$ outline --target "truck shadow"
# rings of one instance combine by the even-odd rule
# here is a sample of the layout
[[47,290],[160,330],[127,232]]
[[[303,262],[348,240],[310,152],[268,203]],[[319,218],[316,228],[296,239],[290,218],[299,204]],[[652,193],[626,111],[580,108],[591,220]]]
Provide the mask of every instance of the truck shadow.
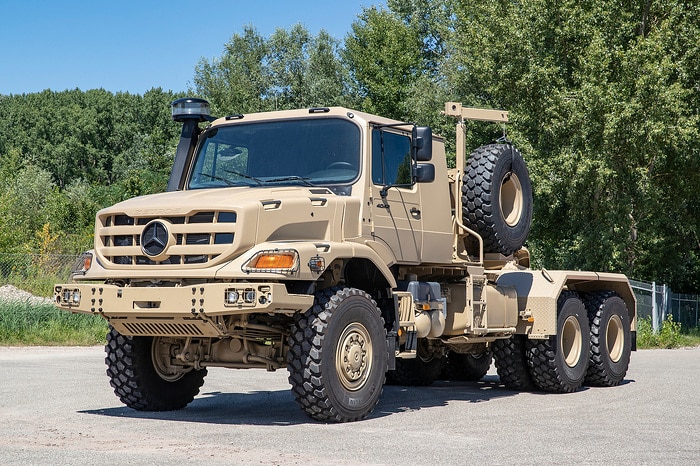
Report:
[[[166,420],[186,422],[239,425],[292,425],[318,423],[306,416],[296,404],[290,390],[277,390],[273,391],[257,391],[245,393],[203,392],[183,410],[163,412],[148,412],[138,411],[125,407],[118,407],[80,411],[80,413],[102,416],[141,419]],[[478,382],[464,382],[438,381],[427,387],[394,386],[386,385],[377,406],[368,419],[378,418],[435,407],[446,406],[452,402],[484,403],[499,398],[517,395],[518,392],[506,390],[496,376],[488,375]]]

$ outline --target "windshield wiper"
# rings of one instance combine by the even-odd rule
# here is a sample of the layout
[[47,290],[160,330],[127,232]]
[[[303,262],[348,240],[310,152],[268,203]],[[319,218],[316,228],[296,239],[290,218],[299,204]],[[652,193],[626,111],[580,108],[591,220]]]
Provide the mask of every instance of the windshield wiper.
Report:
[[249,179],[255,181],[258,185],[262,185],[264,184],[263,180],[261,180],[255,177],[238,172],[234,170],[222,169],[221,170],[227,173],[242,177],[242,178]]
[[264,180],[265,183],[270,183],[288,181],[300,181],[303,185],[312,187],[315,186],[315,185],[306,180],[310,179],[297,176],[285,176],[287,177],[283,177],[272,179]]
[[235,185],[232,181],[225,178],[205,173],[200,173],[199,176],[207,177],[211,180],[221,181],[225,183],[229,186],[233,186]]

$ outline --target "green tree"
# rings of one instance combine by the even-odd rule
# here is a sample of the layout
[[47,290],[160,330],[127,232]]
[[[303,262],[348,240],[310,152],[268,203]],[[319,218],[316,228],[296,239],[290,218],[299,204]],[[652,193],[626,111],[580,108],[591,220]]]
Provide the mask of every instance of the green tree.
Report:
[[358,92],[362,99],[361,105],[363,110],[385,116],[403,119],[407,117],[408,97],[412,86],[420,77],[423,72],[422,45],[418,32],[405,23],[395,14],[387,10],[373,7],[363,10],[358,20],[352,24],[352,33],[346,37],[344,57],[352,73]]
[[212,106],[212,111],[216,114],[228,114],[242,112],[260,111],[269,108],[265,103],[266,95],[270,86],[270,78],[269,73],[264,64],[264,60],[268,52],[266,41],[252,25],[244,27],[243,34],[234,34],[230,40],[225,46],[223,55],[219,58],[211,61],[202,58],[196,66],[193,80],[195,93],[208,99]]
[[103,90],[53,92],[49,90],[33,94],[0,97],[0,211],[4,215],[0,222],[0,245],[4,251],[36,248],[40,239],[58,237],[51,245],[73,254],[89,246],[96,210],[128,197],[160,191],[165,189],[181,127],[172,121],[169,112],[169,103],[180,95],[153,88],[142,96],[125,93],[113,94]]
[[246,26],[242,34],[234,34],[226,46],[222,57],[213,60],[201,59],[195,70],[194,92],[210,101],[214,114],[244,113],[269,110],[345,104],[349,100],[348,74],[339,59],[339,43],[323,30],[315,37],[302,25],[295,25],[289,30],[279,28],[268,38],[264,38],[253,26]]
[[511,137],[522,147],[528,159],[536,196],[534,222],[530,243],[538,263],[551,267],[581,268],[627,272],[633,276],[667,281],[679,289],[697,288],[700,269],[696,266],[698,220],[692,209],[698,207],[698,106],[697,69],[689,62],[698,56],[698,6],[680,2],[566,2],[527,1],[514,3],[494,1],[475,3],[462,1],[456,9],[455,46],[447,70],[447,78],[466,101],[480,105],[506,108],[512,111]]

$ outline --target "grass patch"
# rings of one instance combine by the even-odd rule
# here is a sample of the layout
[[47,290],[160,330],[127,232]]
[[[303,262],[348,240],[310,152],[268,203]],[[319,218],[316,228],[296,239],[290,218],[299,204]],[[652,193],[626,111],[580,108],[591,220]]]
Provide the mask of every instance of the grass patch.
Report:
[[0,345],[49,345],[86,346],[104,344],[108,326],[106,321],[98,316],[79,314],[73,314],[60,310],[51,304],[37,304],[26,301],[16,301],[14,302],[0,302]]
[[669,349],[683,347],[689,347],[700,346],[700,329],[694,328],[687,331],[683,331],[680,323],[674,321],[670,314],[662,324],[658,332],[654,334],[652,323],[649,317],[638,320],[637,327],[637,344],[639,349],[664,348]]

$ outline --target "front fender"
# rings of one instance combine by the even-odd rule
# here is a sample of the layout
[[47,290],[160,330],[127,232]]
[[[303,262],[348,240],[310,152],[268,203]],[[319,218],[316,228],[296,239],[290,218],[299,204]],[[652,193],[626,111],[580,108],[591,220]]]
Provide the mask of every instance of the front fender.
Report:
[[[392,289],[397,286],[395,279],[389,268],[379,255],[371,248],[365,245],[351,242],[336,242],[320,241],[316,242],[302,241],[285,241],[283,242],[266,242],[258,244],[237,258],[219,268],[216,272],[216,278],[224,280],[231,279],[270,280],[289,280],[316,281],[321,275],[323,271],[317,271],[309,264],[313,261],[317,263],[320,257],[327,267],[336,259],[350,259],[355,258],[366,259],[372,262],[382,274]],[[267,250],[292,250],[298,253],[298,264],[295,271],[281,272],[263,272],[245,271],[247,263],[258,253]]]

